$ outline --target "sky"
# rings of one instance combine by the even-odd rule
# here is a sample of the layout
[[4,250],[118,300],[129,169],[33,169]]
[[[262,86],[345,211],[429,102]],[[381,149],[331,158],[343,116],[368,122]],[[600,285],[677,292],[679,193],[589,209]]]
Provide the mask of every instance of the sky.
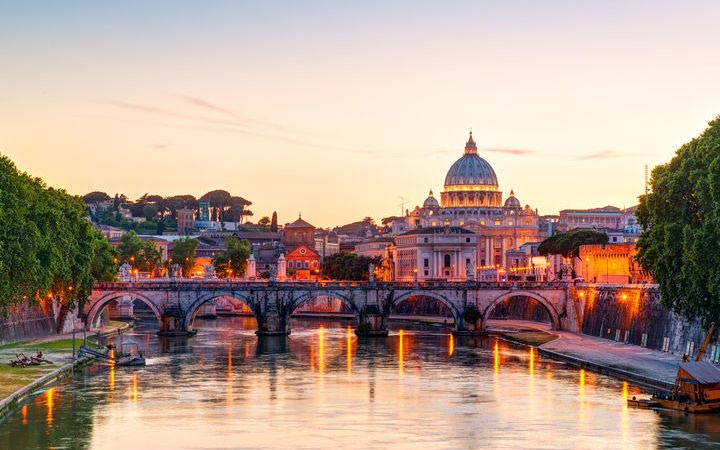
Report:
[[145,193],[198,195],[221,188],[253,202],[254,220],[277,211],[280,223],[292,222],[300,214],[317,227],[340,225],[370,216],[378,220],[422,203],[431,188],[439,198],[448,168],[461,156],[471,128],[480,154],[493,166],[505,199],[512,188],[519,200],[544,214],[557,214],[560,209],[634,205],[644,190],[644,170],[669,161],[678,147],[701,133],[720,112],[720,3],[711,1],[523,1],[363,2],[235,1],[174,2],[52,1],[0,2],[0,152],[13,160],[19,168],[75,195],[99,190],[135,199]]

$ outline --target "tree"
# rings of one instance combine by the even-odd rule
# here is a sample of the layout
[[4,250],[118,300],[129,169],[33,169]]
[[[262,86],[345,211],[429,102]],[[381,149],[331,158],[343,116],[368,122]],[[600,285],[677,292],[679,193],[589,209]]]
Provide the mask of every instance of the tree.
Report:
[[87,194],[83,197],[84,202],[88,204],[95,203],[99,203],[111,200],[111,197],[107,193],[98,191],[94,191]]
[[720,315],[720,120],[718,115],[700,136],[681,146],[669,163],[655,167],[652,172],[651,193],[642,196],[636,213],[639,223],[644,229],[637,242],[637,260],[645,271],[651,273],[659,286],[662,304],[667,308],[691,318],[696,317],[702,318],[706,325]]
[[96,281],[114,281],[117,275],[119,263],[119,252],[112,246],[104,235],[99,232],[95,232],[92,257],[91,274]]
[[382,261],[380,257],[373,258],[365,256],[360,256],[354,253],[341,252],[325,257],[322,269],[323,275],[336,280],[355,280],[357,281],[369,279],[369,271],[368,273],[369,264],[378,264]]
[[172,255],[171,257],[173,262],[179,264],[182,269],[182,275],[185,277],[189,277],[192,270],[195,264],[196,255],[196,251],[199,245],[199,240],[188,237],[184,237],[174,241],[173,246]]
[[263,216],[262,218],[258,220],[257,224],[261,226],[266,226],[270,225],[271,221],[270,217],[266,216]]
[[276,232],[278,231],[278,224],[277,213],[274,211],[272,215],[272,217],[270,227],[270,231],[275,233]]
[[128,263],[135,269],[142,271],[149,272],[153,271],[161,259],[161,255],[160,251],[152,241],[142,240],[133,230],[123,235],[117,248],[119,255],[119,261],[122,263]]
[[247,261],[251,253],[249,244],[246,239],[240,239],[231,236],[225,239],[227,244],[227,248],[225,252],[212,258],[212,262],[216,273],[219,277],[244,277],[247,266]]
[[79,197],[70,196],[64,191],[47,187],[41,180],[19,172],[13,163],[6,157],[0,157],[0,310],[19,302],[53,298],[59,301],[62,313],[74,304],[82,305],[91,291],[94,282],[112,273],[113,265],[104,254],[109,251],[102,236],[95,230],[87,219],[84,201]]
[[581,245],[600,244],[606,244],[608,241],[608,236],[604,233],[591,230],[576,230],[568,232],[556,234],[544,240],[538,247],[538,251],[541,255],[545,256],[549,254],[558,254],[567,257],[579,257],[579,248]]

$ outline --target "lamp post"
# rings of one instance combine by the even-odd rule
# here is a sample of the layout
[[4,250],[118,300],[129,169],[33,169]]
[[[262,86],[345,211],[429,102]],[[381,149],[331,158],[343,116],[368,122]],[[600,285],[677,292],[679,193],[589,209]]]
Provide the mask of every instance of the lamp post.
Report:
[[418,281],[418,270],[417,268],[413,268],[414,277],[414,281],[416,285]]

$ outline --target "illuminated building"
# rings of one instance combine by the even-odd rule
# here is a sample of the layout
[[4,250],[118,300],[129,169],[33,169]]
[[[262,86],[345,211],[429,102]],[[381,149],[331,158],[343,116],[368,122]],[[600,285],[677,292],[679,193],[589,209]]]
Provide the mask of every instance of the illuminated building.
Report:
[[525,243],[539,241],[538,213],[527,205],[523,206],[512,190],[504,202],[494,170],[488,162],[478,155],[477,147],[471,132],[462,156],[452,165],[447,173],[439,203],[431,190],[422,207],[417,207],[412,211],[407,211],[404,219],[392,223],[393,233],[397,235],[417,228],[440,227],[448,226],[459,227],[472,231],[477,244],[475,263],[480,266],[497,266],[506,267],[508,263],[506,253],[510,250],[517,249]]
[[583,277],[586,282],[595,283],[652,283],[652,277],[642,272],[639,265],[635,260],[636,251],[635,244],[629,243],[611,244],[581,245],[579,251],[579,257],[575,261],[575,272]]
[[474,278],[477,261],[477,236],[472,231],[459,227],[444,226],[440,227],[417,228],[406,232],[396,238],[396,245],[392,248],[395,267],[395,279],[399,281],[447,280],[454,281],[466,281],[468,269]]

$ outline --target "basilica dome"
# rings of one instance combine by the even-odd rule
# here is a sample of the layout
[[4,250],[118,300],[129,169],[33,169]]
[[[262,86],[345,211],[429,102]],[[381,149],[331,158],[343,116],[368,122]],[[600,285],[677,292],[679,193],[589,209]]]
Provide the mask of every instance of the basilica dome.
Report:
[[453,164],[449,170],[445,180],[444,189],[441,195],[441,204],[443,208],[502,208],[502,194],[499,190],[496,174],[488,162],[477,154],[477,147],[471,132],[465,147],[464,155]]
[[515,197],[513,190],[511,190],[509,197],[505,200],[504,207],[506,208],[521,209],[521,204],[519,200]]
[[465,186],[470,188],[466,190],[486,190],[496,191],[498,187],[498,183],[496,175],[493,169],[487,161],[477,155],[477,148],[472,136],[472,131],[465,148],[465,154],[452,165],[447,174],[444,185],[446,191],[451,190],[465,190]]
[[438,201],[434,196],[432,190],[430,190],[428,198],[424,201],[423,206],[423,208],[433,209],[434,208],[439,208],[440,206]]

